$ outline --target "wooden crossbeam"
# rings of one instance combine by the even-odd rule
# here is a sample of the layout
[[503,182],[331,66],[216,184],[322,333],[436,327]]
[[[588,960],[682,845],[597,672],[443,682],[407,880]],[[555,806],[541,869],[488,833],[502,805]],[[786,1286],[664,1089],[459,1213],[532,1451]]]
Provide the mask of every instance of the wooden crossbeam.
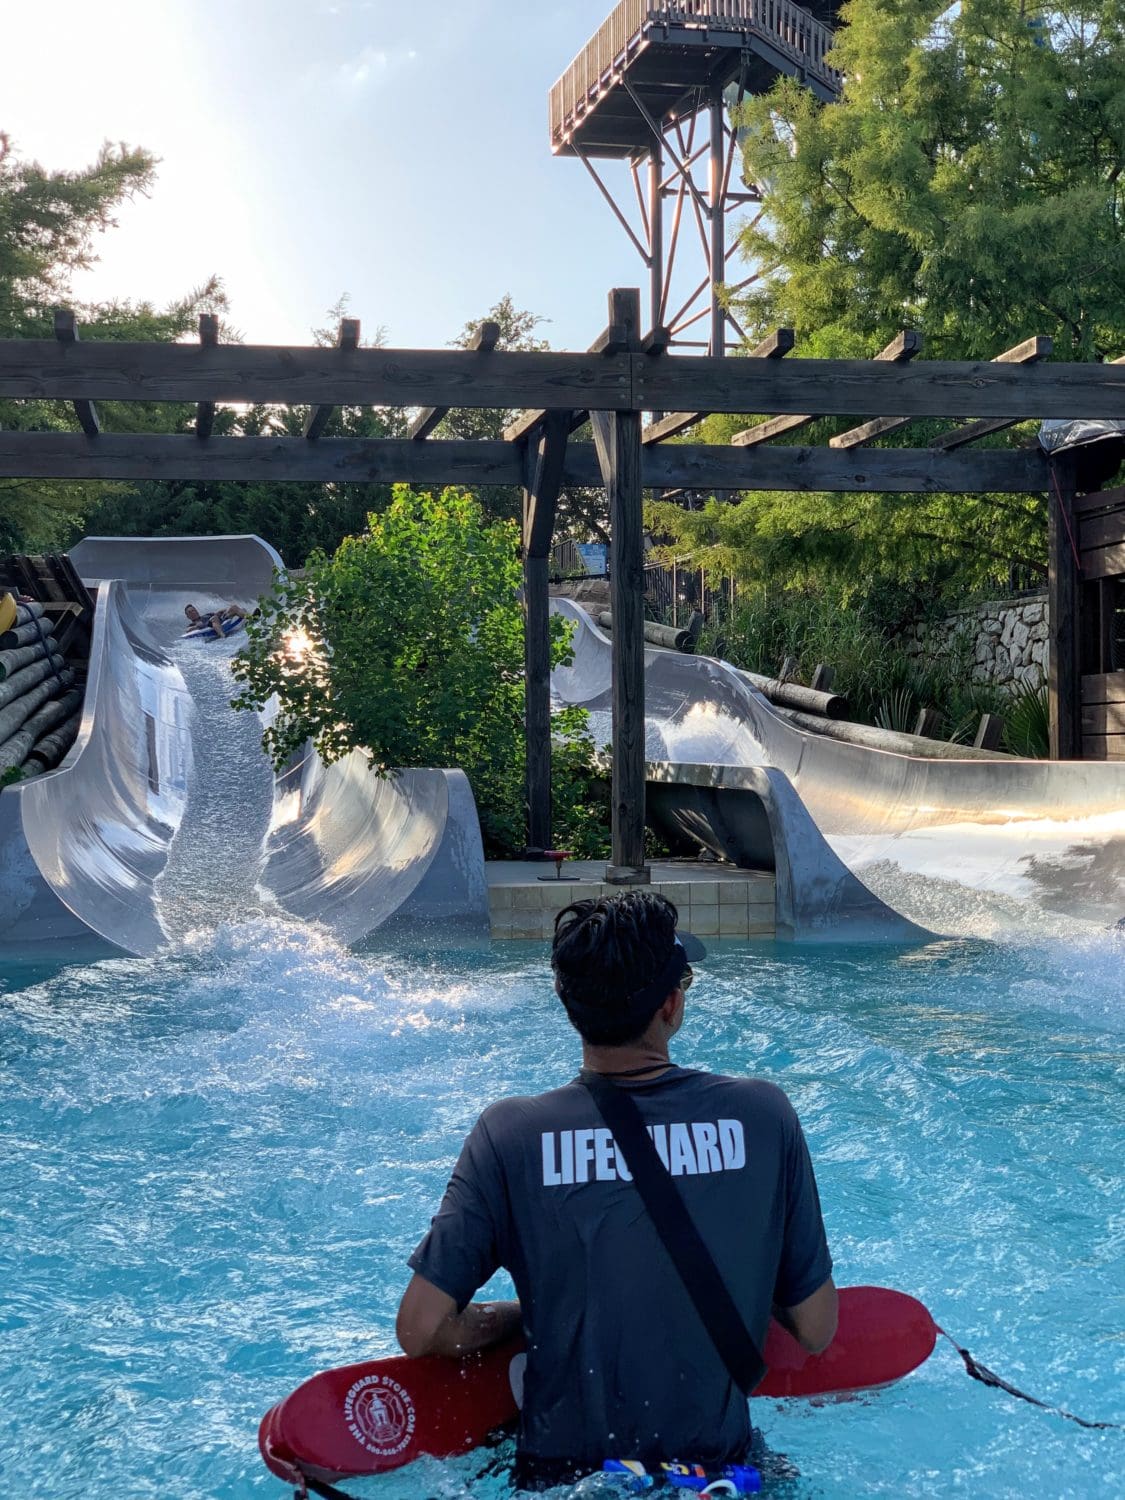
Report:
[[[431,406],[420,411],[410,426],[407,435],[412,441],[421,441],[429,437],[451,408],[447,406]],[[481,323],[467,347],[471,351],[481,353],[491,353],[496,349],[501,335],[500,325],[491,319]]]
[[[214,437],[202,443],[189,434],[104,434],[93,440],[80,434],[0,430],[0,478],[358,483],[487,484],[524,486],[528,477],[524,447],[497,441],[427,441],[331,438],[309,443],[298,437]],[[668,444],[643,449],[644,487],[663,491],[682,488],[722,492],[781,490],[884,493],[972,492],[1013,493],[1044,491],[1050,481],[1047,460],[1037,448],[944,453],[929,449],[874,449],[853,453],[806,447],[767,447],[748,451],[724,446]],[[563,465],[563,484],[577,486],[599,485],[602,477],[590,443],[569,443]]]
[[[54,334],[59,343],[65,345],[77,344],[80,336],[76,317],[72,310],[59,308],[54,310]],[[75,399],[72,403],[73,409],[83,432],[88,437],[96,437],[101,431],[100,419],[93,401],[88,399]]]
[[[846,493],[1042,493],[1050,483],[1047,458],[1038,449],[988,450],[943,454],[927,449],[873,449],[854,452],[833,450],[823,447],[767,446],[750,450],[710,445],[670,444],[645,449],[644,480],[646,488],[669,490],[684,489],[718,494],[745,491],[792,491]],[[570,460],[578,461],[581,449],[571,448]],[[569,483],[581,482],[567,474]]]
[[[731,440],[735,446],[748,447],[757,446],[783,434],[800,430],[818,419],[817,414],[796,414],[776,417],[736,434]],[[903,363],[913,358],[921,349],[921,336],[914,331],[904,329],[881,351],[873,359],[880,362]]]
[[[205,440],[212,435],[215,411],[215,402],[201,401],[197,405],[195,434],[198,439]],[[218,344],[219,328],[218,319],[214,314],[199,314],[198,327],[199,344],[205,347],[213,347]]]
[[571,428],[571,413],[548,413],[534,453],[528,455],[528,477],[525,497],[523,539],[525,553],[530,557],[547,558],[551,548],[558,497],[562,486],[567,446]]
[[[1005,430],[1017,424],[1015,420],[975,421],[956,427],[932,440],[930,446],[947,451],[966,445],[993,433]],[[1003,361],[1029,363],[1049,357],[1053,347],[1053,340],[1048,337],[1038,337],[1026,341],[998,358]],[[1029,351],[1024,359],[1016,359],[1017,354],[1025,350]],[[1118,359],[1111,363],[1125,363],[1125,359]]]
[[[678,436],[707,416],[705,412],[679,412],[670,414],[651,424],[643,431],[642,440],[645,445],[654,444]],[[794,348],[795,335],[792,329],[778,328],[751,351],[749,358],[781,359]]]
[[[589,353],[606,359],[633,353],[642,347],[639,333],[640,323],[640,296],[638,291],[615,289],[609,293],[609,320],[606,328],[591,345]],[[515,443],[521,442],[543,422],[547,411],[543,410],[525,410],[503,433],[504,440]],[[670,341],[671,334],[661,328],[652,334],[646,353],[653,355],[662,353]],[[588,418],[588,411],[584,406],[573,411],[573,426],[579,426]]]
[[[316,441],[321,437],[334,410],[337,403],[330,402],[317,405],[306,420],[303,435],[307,441]],[[341,320],[338,332],[337,347],[340,351],[353,352],[358,349],[360,338],[360,320],[347,318]]]
[[918,361],[906,366],[869,360],[761,360],[638,354],[604,355],[496,351],[486,361],[464,350],[327,349],[220,344],[212,349],[181,343],[58,343],[53,340],[0,340],[0,399],[218,402],[413,407],[423,404],[478,408],[537,408],[559,410],[758,412],[770,414],[878,415],[889,410],[913,417],[1125,419],[1125,365],[1048,362],[1027,366],[985,362]]
[[[829,447],[846,450],[861,446],[877,437],[896,431],[910,420],[896,417],[878,417],[829,439]],[[895,362],[904,363],[920,353],[922,345],[921,335],[913,334],[914,343],[899,354],[891,357]]]

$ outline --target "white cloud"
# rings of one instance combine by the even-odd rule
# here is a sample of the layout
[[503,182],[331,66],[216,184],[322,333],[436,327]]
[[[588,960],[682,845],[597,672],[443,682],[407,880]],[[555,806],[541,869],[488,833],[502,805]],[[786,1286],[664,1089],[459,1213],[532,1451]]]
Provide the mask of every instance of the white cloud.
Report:
[[375,80],[383,78],[414,62],[418,55],[414,48],[390,49],[367,45],[357,54],[336,68],[336,78],[348,88],[358,91],[364,89]]

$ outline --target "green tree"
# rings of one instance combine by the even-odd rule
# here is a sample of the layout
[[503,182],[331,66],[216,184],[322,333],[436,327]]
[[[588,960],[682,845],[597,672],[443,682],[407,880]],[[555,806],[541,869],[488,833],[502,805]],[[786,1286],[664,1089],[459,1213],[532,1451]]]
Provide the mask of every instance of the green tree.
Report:
[[942,11],[928,0],[849,0],[833,57],[847,77],[841,101],[824,108],[790,80],[744,106],[746,168],[753,179],[768,183],[767,214],[744,238],[748,254],[777,272],[755,287],[744,306],[758,327],[781,321],[795,327],[812,352],[861,352],[907,325],[924,331],[930,356],[985,359],[1035,333],[1052,335],[1061,359],[1114,357],[1125,343],[1125,228],[1121,176],[1125,160],[1125,9],[1122,0],[1085,0],[1039,8],[1021,0],[968,0]]
[[[329,762],[361,746],[380,775],[406,767],[462,767],[473,786],[488,852],[511,854],[524,845],[523,642],[517,529],[512,522],[489,522],[475,496],[453,489],[433,497],[400,486],[385,511],[370,515],[364,533],[344,539],[333,555],[315,554],[301,580],[282,578],[248,623],[249,644],[234,666],[243,688],[235,706],[260,709],[276,695],[279,709],[263,743],[280,767],[308,739]],[[558,790],[562,834],[581,834],[584,852],[605,832],[590,827],[590,757],[581,712],[558,716],[554,730],[567,743]],[[565,659],[569,633],[559,618],[552,623],[555,660]]]
[[[99,339],[164,340],[177,338],[194,325],[198,312],[224,306],[221,285],[213,278],[163,311],[145,302],[117,301],[79,305],[70,297],[71,276],[94,263],[96,236],[116,225],[115,213],[122,203],[150,190],[155,176],[155,159],[141,148],[106,144],[92,165],[76,171],[54,172],[17,156],[8,137],[0,132],[0,338],[52,338],[54,307],[62,303],[76,307],[86,336]],[[46,547],[60,543],[74,530],[84,512],[105,495],[130,493],[127,486],[0,479],[0,550]],[[0,401],[0,426],[12,430],[76,430],[74,414],[65,403],[44,401]],[[164,430],[171,419],[171,407],[125,407],[110,404],[98,407],[106,428]]]
[[[545,319],[540,316],[517,307],[508,293],[480,319],[469,322],[451,342],[453,347],[469,348],[483,320],[496,322],[501,330],[496,348],[510,351],[539,352],[549,349],[549,342],[535,333]],[[608,523],[603,490],[564,486],[558,501],[556,535],[587,539],[593,535],[608,542]],[[435,437],[449,439],[501,440],[505,429],[521,414],[515,409],[464,409],[452,409],[435,430]],[[521,489],[513,486],[482,486],[477,491],[488,515],[506,519],[520,519],[522,504]],[[576,441],[592,441],[591,432],[587,429],[576,434]]]
[[[1125,234],[1121,183],[1125,160],[1125,7],[1120,0],[1091,0],[1039,9],[1019,0],[971,0],[943,10],[926,0],[850,0],[833,57],[847,77],[841,100],[825,107],[790,79],[743,107],[746,174],[766,186],[767,213],[743,238],[746,254],[769,272],[739,304],[752,337],[778,325],[797,329],[800,354],[825,357],[869,357],[904,326],[921,330],[931,358],[989,358],[1033,334],[1051,335],[1059,359],[1087,359],[1125,354]],[[1045,569],[1045,503],[1038,496],[831,496],[797,493],[747,495],[741,503],[686,516],[663,506],[652,515],[673,549],[733,570],[744,579],[826,589],[838,598],[937,602],[1007,585],[1012,568],[1027,582]],[[918,422],[887,441],[921,447],[947,423]],[[790,441],[819,443],[852,422],[824,419]],[[705,436],[723,442],[749,418],[712,418]],[[1027,424],[989,442],[1027,443],[1035,428]]]
[[[391,486],[343,480],[329,483],[152,482],[119,487],[83,517],[83,529],[92,533],[119,535],[195,535],[258,534],[277,548],[289,566],[300,567],[313,551],[332,552],[346,536],[365,530],[368,513],[385,509],[392,496]],[[309,409],[258,405],[244,408],[218,407],[213,430],[219,436],[301,436]],[[335,407],[323,434],[327,438],[383,438],[401,435],[405,425],[400,412],[362,407]],[[346,296],[327,312],[328,325],[313,331],[314,342],[326,347],[335,344],[339,321],[349,310]],[[164,407],[160,414],[164,431],[189,432],[195,421],[194,407]],[[378,328],[365,347],[381,346],[385,332]]]

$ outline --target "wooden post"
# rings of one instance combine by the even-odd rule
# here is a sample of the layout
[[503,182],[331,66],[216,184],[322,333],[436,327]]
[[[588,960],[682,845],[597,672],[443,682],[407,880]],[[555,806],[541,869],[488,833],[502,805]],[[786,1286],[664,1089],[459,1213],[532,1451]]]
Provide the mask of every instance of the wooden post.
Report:
[[[644,861],[645,789],[644,608],[641,415],[639,411],[591,412],[595,443],[609,502],[613,560],[610,583],[611,611],[614,622],[612,638],[612,852],[605,879],[609,883],[627,885],[648,883],[651,874]],[[610,324],[625,324],[638,336],[641,302],[637,291],[615,291],[610,294]]]
[[1081,759],[1081,743],[1079,735],[1080,689],[1077,648],[1078,638],[1078,569],[1076,559],[1076,524],[1073,512],[1075,486],[1073,464],[1063,460],[1051,464],[1051,483],[1048,496],[1049,604],[1050,651],[1049,656],[1050,750],[1052,760]]
[[525,736],[526,758],[527,842],[529,856],[551,847],[550,649],[549,632],[549,557],[533,557],[525,553],[523,562],[525,637]]
[[[215,402],[199,401],[197,405],[195,429],[195,436],[201,441],[205,441],[212,436],[215,412]],[[204,347],[217,347],[219,340],[219,321],[215,314],[201,313],[198,320],[198,335],[200,345]]]
[[550,635],[549,558],[572,412],[548,412],[534,450],[528,456],[528,475],[523,497],[523,553],[525,641],[525,742],[527,818],[527,844],[529,853],[551,847]]
[[[100,418],[93,401],[86,399],[72,401],[73,410],[86,437],[95,438],[99,436],[101,429]],[[57,342],[64,344],[76,344],[79,340],[79,330],[75,314],[71,310],[59,308],[54,311],[54,329]]]

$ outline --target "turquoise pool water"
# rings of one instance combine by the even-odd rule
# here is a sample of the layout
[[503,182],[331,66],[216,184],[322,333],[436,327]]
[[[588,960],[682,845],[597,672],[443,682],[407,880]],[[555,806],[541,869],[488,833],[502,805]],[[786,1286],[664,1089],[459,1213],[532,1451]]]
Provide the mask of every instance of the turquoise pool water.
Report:
[[[425,1227],[460,1141],[482,1105],[503,1092],[540,1089],[572,1076],[577,1049],[554,1004],[541,952],[520,947],[420,964],[350,955],[308,929],[261,922],[224,929],[153,961],[116,960],[48,975],[0,969],[0,1301],[0,1478],[20,1498],[284,1496],[258,1460],[254,1430],[263,1410],[315,1369],[390,1350],[405,1257]],[[1125,1420],[1125,1139],[1123,943],[1110,938],[1010,947],[950,942],[915,952],[723,949],[698,968],[679,1060],[774,1078],[795,1098],[812,1145],[840,1282],[874,1281],[911,1290],[984,1362],[1034,1393],[1091,1417]],[[757,1424],[802,1476],[772,1487],[785,1496],[1104,1496],[1125,1493],[1125,1432],[1088,1432],[969,1381],[951,1349],[940,1349],[922,1371],[888,1392],[829,1406],[755,1402]],[[504,1482],[469,1458],[346,1487],[392,1500],[503,1494]]]

